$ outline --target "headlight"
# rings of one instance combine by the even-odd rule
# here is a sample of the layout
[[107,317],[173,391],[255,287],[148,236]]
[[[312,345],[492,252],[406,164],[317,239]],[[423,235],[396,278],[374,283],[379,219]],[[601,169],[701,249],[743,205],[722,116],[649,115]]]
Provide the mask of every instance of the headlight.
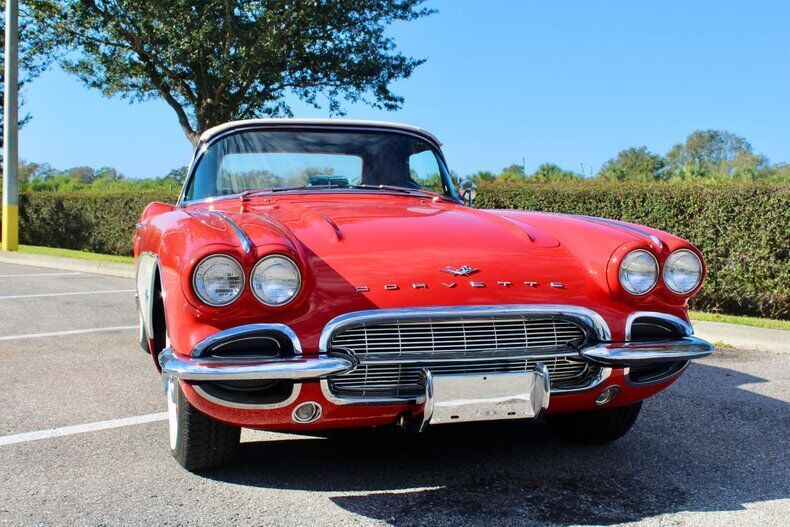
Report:
[[668,257],[664,267],[663,276],[664,282],[671,291],[677,294],[687,294],[694,290],[699,284],[702,278],[702,263],[695,253],[687,249],[681,249],[674,252]]
[[271,255],[263,258],[256,264],[252,272],[251,283],[252,290],[257,299],[268,306],[281,306],[291,301],[299,291],[301,284],[301,277],[299,269],[290,258],[279,255]]
[[236,300],[243,290],[245,279],[241,265],[234,259],[228,256],[220,255],[213,255],[202,260],[197,266],[193,275],[193,289],[200,300],[208,305],[217,307],[228,305]]
[[623,259],[620,266],[619,275],[619,279],[622,286],[626,291],[634,295],[642,295],[650,291],[656,284],[658,280],[659,268],[658,263],[654,256],[646,250],[639,249],[630,252]]

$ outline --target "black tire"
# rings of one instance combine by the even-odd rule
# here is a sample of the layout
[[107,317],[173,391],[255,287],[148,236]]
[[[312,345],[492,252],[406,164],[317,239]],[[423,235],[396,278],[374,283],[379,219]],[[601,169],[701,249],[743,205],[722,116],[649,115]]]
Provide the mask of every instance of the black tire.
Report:
[[642,404],[639,402],[631,405],[574,413],[547,415],[546,419],[555,435],[572,442],[586,444],[604,444],[618,439],[627,433],[633,426],[639,414]]
[[188,402],[176,380],[167,381],[166,393],[170,418],[170,443],[171,453],[181,466],[192,472],[221,467],[233,459],[239,447],[241,428],[225,424],[214,420],[201,413]]

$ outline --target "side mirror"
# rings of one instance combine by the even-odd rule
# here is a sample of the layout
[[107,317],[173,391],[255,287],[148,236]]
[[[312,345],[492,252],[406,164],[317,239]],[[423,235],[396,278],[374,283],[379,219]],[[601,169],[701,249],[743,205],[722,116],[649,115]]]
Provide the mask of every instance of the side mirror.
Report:
[[465,179],[460,180],[457,189],[458,194],[461,199],[463,203],[472,208],[477,192],[477,185],[470,179],[463,178]]

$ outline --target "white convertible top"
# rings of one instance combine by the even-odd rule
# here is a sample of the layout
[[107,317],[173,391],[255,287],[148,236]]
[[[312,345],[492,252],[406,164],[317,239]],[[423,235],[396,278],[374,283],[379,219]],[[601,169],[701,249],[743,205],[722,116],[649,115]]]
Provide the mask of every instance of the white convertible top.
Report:
[[204,131],[200,138],[200,142],[205,142],[223,132],[238,128],[243,128],[252,126],[279,125],[334,126],[364,127],[387,128],[406,131],[419,134],[428,138],[441,147],[441,142],[432,134],[416,126],[388,122],[367,120],[335,119],[309,119],[287,118],[267,118],[263,119],[252,119],[232,121],[213,127]]

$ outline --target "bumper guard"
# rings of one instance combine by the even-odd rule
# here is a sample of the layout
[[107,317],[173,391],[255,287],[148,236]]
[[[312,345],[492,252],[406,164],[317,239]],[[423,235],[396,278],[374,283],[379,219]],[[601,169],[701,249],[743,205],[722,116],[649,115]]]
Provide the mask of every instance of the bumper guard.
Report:
[[685,361],[703,358],[709,355],[714,351],[714,347],[708,342],[693,336],[687,336],[676,340],[652,342],[601,343],[580,349],[580,355],[591,362],[605,366],[631,367],[660,362]]
[[216,358],[199,358],[186,356],[175,353],[171,348],[167,348],[158,355],[163,374],[175,378],[192,381],[268,380],[296,380],[317,379],[350,370],[357,365],[352,358],[322,355],[308,358],[300,356],[247,359]]

